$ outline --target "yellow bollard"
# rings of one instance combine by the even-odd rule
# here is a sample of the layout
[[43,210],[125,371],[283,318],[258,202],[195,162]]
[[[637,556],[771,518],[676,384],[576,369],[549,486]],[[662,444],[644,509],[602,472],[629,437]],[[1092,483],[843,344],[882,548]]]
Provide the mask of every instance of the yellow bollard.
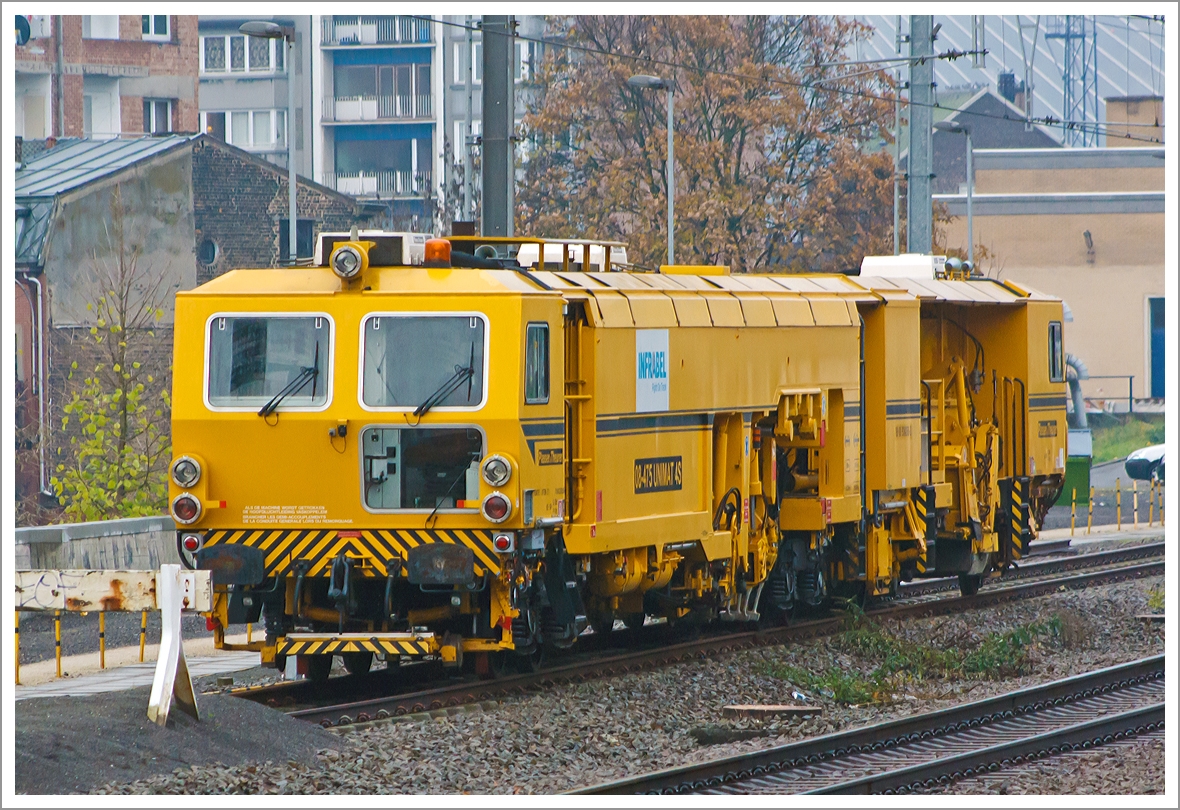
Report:
[[1138,498],[1137,481],[1133,481],[1133,515],[1134,527],[1137,531],[1139,527],[1138,510]]
[[146,636],[147,620],[148,615],[147,611],[143,611],[141,618],[141,627],[139,653],[139,661],[144,662]]
[[1072,489],[1071,506],[1071,523],[1070,527],[1071,531],[1071,537],[1073,537],[1075,532],[1076,514],[1076,487]]
[[20,671],[20,611],[15,611],[15,681],[17,685],[20,685],[19,675]]
[[252,623],[246,623],[247,637],[247,642],[248,644],[252,642]]
[[99,641],[100,663],[100,669],[105,669],[105,612],[99,612]]
[[1091,534],[1092,525],[1094,497],[1094,488],[1091,484],[1090,488],[1088,508],[1087,535]]
[[55,646],[56,678],[62,678],[61,659],[61,611],[55,611]]
[[1150,529],[1154,524],[1154,513],[1156,486],[1155,479],[1151,479],[1149,485],[1149,496],[1148,525]]
[[1161,529],[1164,525],[1164,505],[1165,501],[1163,489],[1164,489],[1164,483],[1162,480],[1158,482],[1158,491],[1159,505],[1160,521]]
[[1121,478],[1116,478],[1116,530],[1121,532]]

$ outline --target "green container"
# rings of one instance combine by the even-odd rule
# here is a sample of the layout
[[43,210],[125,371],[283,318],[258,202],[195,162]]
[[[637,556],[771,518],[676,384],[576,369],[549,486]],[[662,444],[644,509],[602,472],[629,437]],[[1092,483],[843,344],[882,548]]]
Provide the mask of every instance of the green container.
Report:
[[1068,435],[1068,455],[1066,461],[1066,471],[1064,487],[1058,505],[1070,505],[1073,491],[1076,487],[1076,503],[1080,505],[1089,503],[1090,483],[1090,475],[1092,464],[1092,443],[1090,430],[1069,430]]

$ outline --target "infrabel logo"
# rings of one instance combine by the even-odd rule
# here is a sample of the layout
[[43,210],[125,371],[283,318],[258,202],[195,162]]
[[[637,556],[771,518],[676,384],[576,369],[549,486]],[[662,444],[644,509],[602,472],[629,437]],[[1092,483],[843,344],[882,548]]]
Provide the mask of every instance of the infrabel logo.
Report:
[[666,411],[669,407],[669,368],[668,329],[637,330],[635,334],[636,346],[636,412]]

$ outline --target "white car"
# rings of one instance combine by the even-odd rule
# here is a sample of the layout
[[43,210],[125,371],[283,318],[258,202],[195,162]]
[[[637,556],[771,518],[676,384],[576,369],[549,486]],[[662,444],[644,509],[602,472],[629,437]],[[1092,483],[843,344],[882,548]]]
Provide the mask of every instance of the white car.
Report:
[[1128,456],[1125,462],[1125,470],[1131,478],[1141,480],[1150,480],[1154,478],[1164,481],[1165,461],[1165,445],[1159,444],[1136,450]]

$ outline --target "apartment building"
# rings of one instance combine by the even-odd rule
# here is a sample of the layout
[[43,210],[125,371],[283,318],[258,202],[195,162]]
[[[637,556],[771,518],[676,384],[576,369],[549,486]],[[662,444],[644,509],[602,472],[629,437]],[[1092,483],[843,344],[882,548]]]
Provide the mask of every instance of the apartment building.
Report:
[[[199,38],[201,131],[285,168],[288,161],[288,130],[293,127],[296,173],[311,178],[314,168],[311,70],[315,61],[312,50],[312,16],[202,16],[198,22]],[[295,28],[294,42],[290,46],[282,39],[266,39],[244,36],[238,29],[244,22],[265,21]],[[295,84],[294,127],[287,122],[290,80]]]
[[17,135],[29,140],[69,137],[113,138],[122,134],[151,135],[197,131],[199,110],[197,17],[176,15],[28,15],[30,37],[25,44],[16,46],[15,105]]
[[313,141],[316,181],[347,194],[385,204],[387,226],[420,230],[432,227],[438,194],[434,181],[441,176],[441,39],[436,22],[415,16],[372,16],[324,15],[313,19],[316,54],[312,84],[314,117],[318,123]]

